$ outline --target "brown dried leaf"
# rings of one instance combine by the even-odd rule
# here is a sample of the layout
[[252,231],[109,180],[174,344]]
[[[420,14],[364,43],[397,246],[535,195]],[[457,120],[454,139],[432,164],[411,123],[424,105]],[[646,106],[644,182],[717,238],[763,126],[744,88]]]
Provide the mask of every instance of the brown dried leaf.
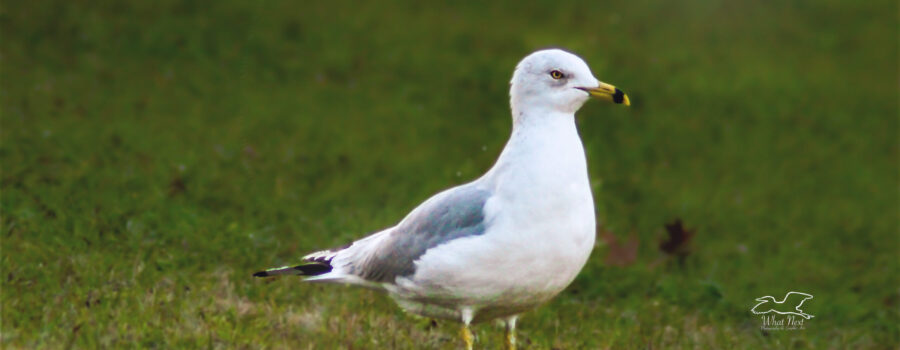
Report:
[[620,242],[619,238],[611,232],[605,230],[601,235],[601,239],[605,242],[608,247],[608,252],[604,262],[608,265],[624,267],[633,264],[636,260],[639,243],[636,236],[632,234],[628,236],[626,242]]
[[678,256],[682,258],[690,254],[690,243],[695,233],[694,231],[685,229],[681,219],[679,218],[670,223],[665,225],[666,230],[668,235],[667,239],[662,241],[659,246],[660,250],[667,254]]
[[171,179],[168,188],[168,196],[173,197],[182,194],[187,190],[184,180],[181,176],[176,176]]

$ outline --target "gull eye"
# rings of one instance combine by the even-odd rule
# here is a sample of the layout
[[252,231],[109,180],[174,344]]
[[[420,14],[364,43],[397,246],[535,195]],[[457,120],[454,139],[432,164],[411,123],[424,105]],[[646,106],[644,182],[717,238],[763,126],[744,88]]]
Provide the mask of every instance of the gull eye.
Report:
[[554,79],[558,80],[563,78],[563,73],[558,70],[554,70],[550,72],[550,76]]

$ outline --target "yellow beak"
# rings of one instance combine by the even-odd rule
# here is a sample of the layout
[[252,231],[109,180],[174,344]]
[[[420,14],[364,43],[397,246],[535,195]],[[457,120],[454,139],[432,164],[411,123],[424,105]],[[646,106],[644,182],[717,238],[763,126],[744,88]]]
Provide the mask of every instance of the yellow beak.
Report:
[[612,102],[618,104],[623,104],[626,106],[630,106],[630,101],[627,95],[626,95],[619,89],[612,85],[601,82],[598,87],[590,88],[581,87],[577,88],[589,93],[592,96],[599,99]]

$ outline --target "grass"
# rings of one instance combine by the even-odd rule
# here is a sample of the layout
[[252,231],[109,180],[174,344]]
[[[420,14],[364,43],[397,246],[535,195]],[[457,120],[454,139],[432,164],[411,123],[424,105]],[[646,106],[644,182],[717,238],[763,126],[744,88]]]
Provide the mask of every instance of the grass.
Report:
[[[471,5],[254,2],[9,2],[0,4],[0,164],[2,171],[0,251],[0,344],[5,348],[459,348],[456,325],[440,321],[436,327],[404,314],[384,296],[367,290],[300,284],[296,279],[260,280],[249,277],[255,269],[293,262],[306,252],[337,245],[392,224],[435,191],[473,179],[490,167],[509,134],[507,83],[516,62],[532,50],[550,46],[567,47],[587,60],[598,77],[622,88],[633,98],[630,110],[592,102],[579,113],[579,129],[586,146],[601,232],[639,241],[636,259],[620,266],[604,262],[614,246],[600,242],[579,278],[558,298],[520,320],[520,336],[524,349],[746,348],[892,348],[900,344],[900,239],[898,233],[898,85],[897,3],[886,1],[745,2],[700,1],[563,4],[551,1]],[[756,297],[783,294],[792,289],[815,295],[803,310],[816,316],[798,331],[761,331],[759,318],[749,313]],[[683,264],[657,250],[665,223],[677,218],[697,232]],[[477,326],[478,346],[498,348],[503,334],[498,326]]]

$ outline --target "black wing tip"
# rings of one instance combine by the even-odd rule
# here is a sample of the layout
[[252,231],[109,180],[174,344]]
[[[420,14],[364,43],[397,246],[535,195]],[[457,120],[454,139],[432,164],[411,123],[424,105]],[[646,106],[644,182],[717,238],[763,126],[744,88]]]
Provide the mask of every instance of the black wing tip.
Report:
[[323,264],[318,262],[316,263],[296,266],[294,269],[300,271],[302,276],[315,276],[324,274],[332,271],[333,267],[329,264]]
[[[256,272],[253,275],[253,277],[265,277],[281,275],[315,276],[325,274],[332,271],[333,267],[329,264],[325,263],[321,263],[317,261],[313,261],[312,263],[291,267],[287,267]],[[294,274],[286,271],[292,269],[296,271]]]

